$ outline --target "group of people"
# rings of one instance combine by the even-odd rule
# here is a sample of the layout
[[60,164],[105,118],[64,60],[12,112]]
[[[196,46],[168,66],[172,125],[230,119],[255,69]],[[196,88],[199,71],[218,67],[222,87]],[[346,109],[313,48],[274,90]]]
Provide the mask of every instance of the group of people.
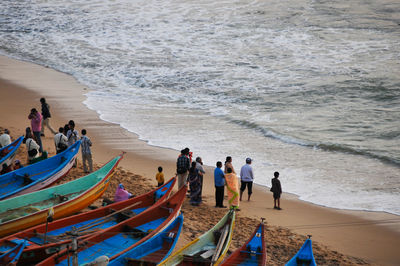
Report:
[[198,206],[202,201],[202,196],[203,178],[205,171],[203,165],[202,158],[198,157],[192,162],[192,153],[189,148],[184,148],[186,149],[181,150],[181,154],[178,156],[177,163],[177,170],[176,170],[178,182],[178,189],[189,184],[190,202],[193,206]]
[[232,157],[227,155],[225,163],[224,171],[222,171],[222,162],[218,161],[216,165],[214,172],[215,196],[216,203],[215,207],[222,208],[227,208],[223,204],[225,185],[227,188],[227,193],[229,206],[234,209],[239,210],[239,201],[241,201],[243,193],[247,186],[248,192],[248,199],[249,201],[252,193],[252,186],[254,177],[253,172],[251,165],[251,158],[246,158],[246,164],[241,168],[240,175],[241,185],[239,189],[239,181],[233,166],[232,163]]
[[[50,107],[45,98],[40,98],[41,108],[41,113],[35,108],[31,108],[28,118],[31,122],[31,126],[26,128],[23,142],[26,146],[28,154],[28,163],[32,163],[47,158],[47,152],[43,149],[43,145],[41,137],[45,136],[44,128],[47,127],[54,136],[54,141],[56,152],[57,154],[65,150],[81,138],[81,150],[83,167],[86,174],[93,171],[93,165],[91,149],[92,143],[90,139],[86,134],[87,132],[85,128],[81,130],[82,137],[80,137],[78,132],[75,128],[75,122],[71,119],[64,127],[60,127],[57,133],[51,126],[50,121],[51,116]],[[0,138],[1,146],[6,138],[1,135]]]
[[[217,161],[214,173],[215,199],[215,207],[220,208],[227,208],[223,204],[225,190],[225,186],[227,189],[228,203],[230,208],[239,210],[239,202],[242,201],[243,194],[247,188],[247,200],[250,201],[252,192],[254,177],[251,158],[246,158],[245,163],[240,170],[240,187],[239,184],[239,179],[232,164],[232,156],[227,156],[225,161],[224,170],[221,169],[223,165],[221,161]],[[202,201],[202,195],[203,179],[205,172],[201,157],[197,157],[195,161],[192,162],[192,154],[188,148],[184,148],[181,152],[176,162],[177,170],[176,170],[179,188],[188,184],[190,195],[190,203],[195,206],[199,205]],[[281,210],[280,205],[280,197],[282,193],[281,185],[279,179],[279,173],[275,171],[274,177],[271,181],[272,185],[270,191],[273,192],[274,204],[274,209]]]

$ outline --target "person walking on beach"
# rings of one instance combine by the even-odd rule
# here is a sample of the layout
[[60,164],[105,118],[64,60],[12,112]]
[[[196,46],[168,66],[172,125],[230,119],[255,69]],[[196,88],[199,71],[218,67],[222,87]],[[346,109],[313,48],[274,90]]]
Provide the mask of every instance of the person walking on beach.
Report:
[[188,173],[190,166],[190,161],[188,156],[189,154],[189,149],[187,148],[182,150],[180,155],[177,160],[177,171],[178,185],[178,189],[179,189],[185,185],[186,185],[186,181],[187,179]]
[[203,180],[205,172],[203,165],[202,158],[200,157],[196,157],[196,168],[198,171],[199,178],[200,184],[200,201],[202,201],[202,194]]
[[35,136],[36,141],[40,148],[39,147],[39,152],[42,153],[43,152],[43,148],[41,138],[41,125],[43,117],[42,116],[35,108],[32,108],[30,113],[28,117],[31,121],[31,127],[33,134],[34,138]]
[[280,197],[282,193],[282,190],[280,180],[278,179],[279,177],[279,172],[274,172],[274,178],[271,179],[271,187],[270,191],[273,192],[274,204],[274,209],[281,210],[280,205]]
[[199,171],[196,167],[196,162],[192,162],[191,167],[189,170],[188,179],[190,191],[190,201],[191,205],[196,206],[197,206],[201,203],[201,199],[200,195],[201,191],[201,185],[200,180]]
[[230,208],[232,208],[238,211],[240,210],[239,207],[239,189],[238,178],[234,172],[233,172],[232,168],[228,167],[227,169],[227,173],[225,174],[225,178],[227,189],[228,203]]
[[64,128],[62,127],[59,128],[59,133],[58,133],[54,136],[54,140],[57,154],[67,149],[68,147],[68,140],[66,136],[64,134]]
[[223,205],[224,193],[225,180],[225,176],[221,168],[222,166],[222,162],[218,161],[216,164],[216,167],[214,171],[215,194],[215,199],[216,203],[215,207],[220,208],[225,208],[227,207]]
[[246,188],[247,186],[248,192],[248,201],[250,201],[250,199],[252,192],[252,187],[254,178],[253,171],[251,166],[252,160],[251,158],[246,158],[246,164],[242,166],[240,173],[241,180],[240,195],[240,202],[242,199],[242,195],[244,191]]
[[[82,162],[85,174],[86,173],[94,172],[93,171],[93,164],[91,150],[92,143],[90,139],[86,134],[87,133],[86,129],[82,129],[81,134],[82,132],[81,144]],[[86,163],[88,163],[89,169],[86,164]]]
[[232,172],[232,173],[236,174],[236,173],[233,167],[232,162],[232,158],[231,156],[227,156],[226,158],[224,170],[224,173],[227,173],[227,169],[230,168],[231,168]]
[[156,175],[156,179],[158,183],[158,187],[162,186],[164,183],[164,175],[163,171],[162,173],[163,169],[160,165],[158,168],[158,171]]
[[46,126],[52,133],[54,136],[57,132],[50,126],[49,119],[51,116],[50,111],[50,107],[46,102],[45,98],[41,98],[40,100],[41,104],[42,117],[43,117],[41,129],[41,136],[45,136],[44,131],[44,127]]
[[4,129],[4,131],[2,135],[0,137],[0,148],[7,146],[10,144],[11,144],[11,138],[9,134],[10,134],[8,129]]

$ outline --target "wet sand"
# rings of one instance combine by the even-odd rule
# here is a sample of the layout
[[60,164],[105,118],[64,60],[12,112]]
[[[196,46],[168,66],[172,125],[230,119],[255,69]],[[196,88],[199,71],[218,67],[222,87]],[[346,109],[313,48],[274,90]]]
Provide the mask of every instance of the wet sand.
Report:
[[[31,108],[35,107],[40,110],[40,97],[45,97],[51,108],[52,117],[49,122],[55,130],[67,123],[70,119],[74,120],[79,131],[83,128],[87,129],[88,135],[93,141],[93,158],[97,165],[101,165],[123,151],[128,152],[120,165],[119,173],[115,177],[105,196],[112,197],[116,184],[122,182],[130,190],[138,194],[156,186],[155,174],[159,165],[163,166],[166,178],[175,175],[175,164],[179,151],[150,146],[135,135],[116,125],[101,120],[95,111],[87,109],[83,102],[85,98],[84,94],[88,89],[68,75],[47,68],[24,62],[14,60],[0,56],[0,89],[1,106],[0,127],[9,129],[14,137],[24,134],[25,127],[31,125],[27,117]],[[297,200],[296,196],[284,193],[281,202],[283,210],[279,211],[273,209],[272,195],[267,188],[256,186],[250,202],[248,202],[246,193],[241,204],[231,250],[241,245],[252,232],[262,216],[267,220],[267,248],[269,264],[279,265],[288,260],[297,250],[308,234],[312,235],[317,263],[333,265],[338,264],[357,264],[396,265],[400,264],[400,256],[398,249],[400,242],[400,217],[385,213],[337,210],[323,207]],[[184,206],[185,216],[184,233],[179,242],[178,246],[203,233],[226,212],[222,209],[214,209],[213,167],[206,167],[204,194],[205,203],[198,207],[192,207],[186,202]],[[50,156],[54,155],[54,144],[50,131],[45,129],[44,148],[50,152]],[[79,177],[81,169],[74,169],[66,179]],[[239,169],[242,164],[239,159],[234,158],[234,168]],[[182,142],[182,148],[189,146]],[[203,219],[206,213],[208,219]],[[193,151],[195,157],[197,151]]]

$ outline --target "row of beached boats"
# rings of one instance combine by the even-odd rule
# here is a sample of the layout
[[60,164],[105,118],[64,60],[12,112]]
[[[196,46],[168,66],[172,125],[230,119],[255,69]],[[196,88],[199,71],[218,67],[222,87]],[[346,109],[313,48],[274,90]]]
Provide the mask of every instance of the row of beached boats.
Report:
[[[0,200],[0,261],[0,265],[154,265],[266,265],[266,250],[264,238],[264,225],[263,221],[258,225],[253,234],[243,246],[225,258],[231,242],[235,220],[235,211],[230,209],[213,228],[172,254],[181,232],[184,219],[180,209],[186,197],[186,186],[171,195],[176,181],[174,177],[162,186],[139,196],[82,213],[76,214],[102,196],[107,187],[116,167],[123,158],[123,154],[115,157],[98,170],[88,175],[58,186],[48,187],[67,173],[71,167],[79,149],[79,143],[59,154],[32,165],[14,171],[0,177],[2,195],[9,195]],[[315,265],[309,238],[296,255],[287,265]]]

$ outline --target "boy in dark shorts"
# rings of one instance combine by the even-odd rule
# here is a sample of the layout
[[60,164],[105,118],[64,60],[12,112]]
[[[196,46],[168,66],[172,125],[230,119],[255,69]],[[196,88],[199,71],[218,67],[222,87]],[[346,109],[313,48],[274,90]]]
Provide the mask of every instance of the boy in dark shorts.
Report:
[[273,192],[274,204],[274,209],[281,210],[280,205],[280,197],[282,193],[281,184],[279,178],[278,180],[279,174],[279,172],[274,172],[274,178],[272,179],[271,180],[272,185],[270,191]]

